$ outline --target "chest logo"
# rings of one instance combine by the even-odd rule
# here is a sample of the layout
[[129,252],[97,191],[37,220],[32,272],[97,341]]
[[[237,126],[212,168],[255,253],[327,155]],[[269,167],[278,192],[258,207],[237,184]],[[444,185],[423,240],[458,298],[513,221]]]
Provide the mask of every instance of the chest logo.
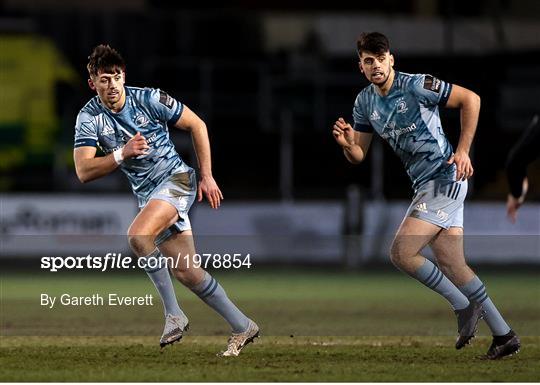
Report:
[[402,100],[398,102],[397,107],[397,113],[405,113],[408,109],[406,102],[403,100]]
[[135,118],[135,123],[137,127],[145,127],[147,126],[149,122],[148,118],[144,115],[137,115]]

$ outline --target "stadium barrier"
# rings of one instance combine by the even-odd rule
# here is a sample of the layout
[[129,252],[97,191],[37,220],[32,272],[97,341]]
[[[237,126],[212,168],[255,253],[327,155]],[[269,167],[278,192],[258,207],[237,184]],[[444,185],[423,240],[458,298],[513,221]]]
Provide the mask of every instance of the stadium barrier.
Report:
[[[339,201],[322,201],[305,203],[226,202],[217,212],[204,205],[195,205],[191,217],[198,251],[202,254],[250,254],[252,263],[316,264],[344,264],[354,267],[370,262],[386,262],[392,238],[408,206],[408,202],[367,202],[357,206],[362,224],[355,229],[348,229],[351,206]],[[125,233],[138,210],[131,195],[3,195],[1,221],[2,255],[6,257],[18,257],[59,256],[116,253],[130,254]],[[473,263],[509,264],[514,263],[540,264],[540,204],[527,203],[520,211],[518,223],[511,225],[506,218],[504,203],[469,202],[465,212],[465,246],[468,259]]]

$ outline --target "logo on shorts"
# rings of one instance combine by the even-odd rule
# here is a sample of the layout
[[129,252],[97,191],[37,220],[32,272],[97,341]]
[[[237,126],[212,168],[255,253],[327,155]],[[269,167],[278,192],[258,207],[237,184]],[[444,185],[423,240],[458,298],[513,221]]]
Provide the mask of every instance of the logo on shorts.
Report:
[[436,214],[439,219],[443,221],[444,221],[448,220],[449,216],[449,214],[445,212],[444,211],[439,209]]
[[417,211],[425,213],[429,212],[428,211],[427,206],[428,205],[424,202],[417,204],[415,208],[416,208]]

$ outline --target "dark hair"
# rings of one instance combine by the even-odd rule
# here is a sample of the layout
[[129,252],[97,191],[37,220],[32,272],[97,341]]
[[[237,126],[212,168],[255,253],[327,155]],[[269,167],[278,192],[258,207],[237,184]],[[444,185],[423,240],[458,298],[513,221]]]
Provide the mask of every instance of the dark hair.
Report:
[[89,61],[87,65],[88,72],[92,76],[97,76],[99,72],[113,73],[117,73],[121,71],[125,71],[125,61],[119,53],[108,45],[101,44],[94,48],[93,52],[88,58]]
[[379,54],[387,52],[390,50],[390,45],[387,37],[381,33],[377,32],[371,32],[367,33],[365,32],[360,35],[357,41],[357,51],[359,56],[364,52],[368,51],[374,54]]

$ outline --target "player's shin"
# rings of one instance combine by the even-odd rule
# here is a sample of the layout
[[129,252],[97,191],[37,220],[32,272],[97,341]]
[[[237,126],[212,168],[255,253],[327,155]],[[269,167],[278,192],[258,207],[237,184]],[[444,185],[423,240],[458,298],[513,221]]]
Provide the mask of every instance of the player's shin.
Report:
[[170,314],[174,316],[185,316],[178,304],[166,260],[157,248],[148,255],[139,258],[139,266],[143,267],[147,274],[154,284],[161,298],[164,308],[165,315]]
[[510,327],[505,321],[487,294],[484,284],[476,275],[472,280],[463,286],[459,287],[460,291],[468,297],[471,302],[477,302],[481,304],[485,312],[484,317],[485,320],[492,332],[493,336],[501,336],[505,335],[510,331]]
[[460,310],[465,308],[469,305],[469,301],[465,295],[450,281],[434,263],[425,258],[425,262],[411,275],[429,288],[443,296],[451,305],[454,310]]
[[241,333],[247,330],[249,326],[249,320],[228,297],[221,285],[209,273],[205,272],[203,280],[198,284],[191,288],[192,291],[208,305],[223,317],[231,326],[233,333]]

